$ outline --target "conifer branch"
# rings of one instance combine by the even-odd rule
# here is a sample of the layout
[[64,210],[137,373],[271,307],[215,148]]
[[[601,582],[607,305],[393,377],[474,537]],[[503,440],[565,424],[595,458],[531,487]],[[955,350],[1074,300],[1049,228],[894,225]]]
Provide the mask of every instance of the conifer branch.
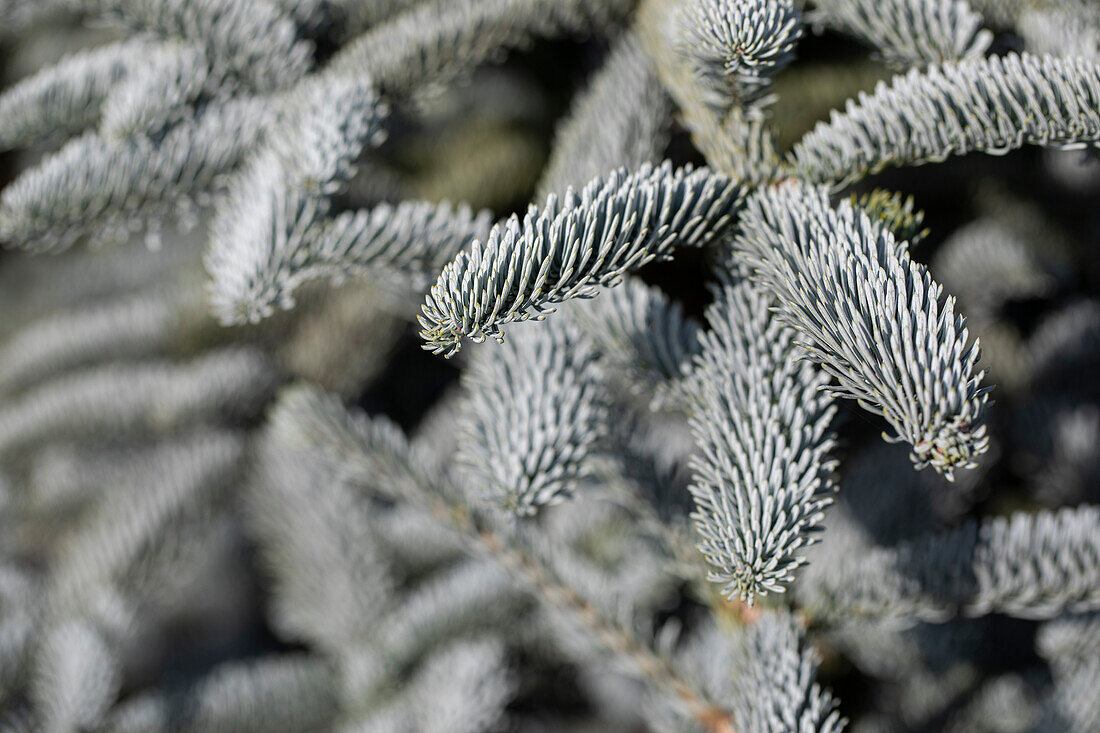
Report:
[[152,221],[193,197],[208,194],[222,176],[238,165],[266,125],[265,101],[244,98],[207,108],[202,114],[169,130],[162,139],[154,141],[143,137],[112,141],[90,132],[69,142],[60,151],[20,176],[0,193],[0,241],[36,252],[61,250],[70,247],[81,237],[92,233],[97,239],[126,238],[136,221]]
[[647,285],[637,278],[627,277],[621,285],[608,291],[598,298],[574,301],[567,312],[598,349],[602,361],[626,377],[625,381],[631,390],[650,396],[657,395],[659,400],[672,399],[690,368],[692,357],[699,352],[699,328],[694,321],[686,317],[680,304],[672,301],[656,287]]
[[295,83],[308,71],[312,61],[312,44],[298,39],[293,22],[279,11],[274,3],[245,0],[65,0],[84,12],[120,27],[166,39],[176,39],[200,45],[211,64],[211,77],[242,81],[246,89],[260,93],[271,92]]
[[1045,623],[1039,628],[1035,638],[1036,650],[1057,672],[1070,673],[1100,656],[1100,613],[1090,614],[1066,614]]
[[428,84],[442,84],[468,72],[477,65],[498,56],[503,50],[526,46],[535,37],[583,31],[625,13],[632,3],[628,0],[432,0],[415,6],[368,31],[344,46],[328,65],[328,73],[369,77],[383,95],[404,98]]
[[0,392],[10,393],[69,369],[100,360],[152,356],[171,346],[175,338],[191,336],[209,322],[201,289],[197,283],[190,286],[180,285],[167,291],[160,289],[105,303],[65,312],[30,323],[0,346]]
[[91,435],[99,438],[152,432],[166,432],[184,425],[251,414],[270,393],[276,380],[275,370],[260,353],[245,347],[228,347],[181,365],[157,361],[125,365],[108,365],[64,376],[29,390],[0,408],[0,454],[21,449],[48,438]]
[[772,77],[793,59],[793,49],[802,35],[801,13],[791,0],[754,0],[734,2],[719,0],[691,0],[684,8],[678,19],[680,26],[679,51],[690,64],[707,105],[721,113],[736,105],[745,105],[760,97],[770,84]]
[[244,455],[244,443],[240,434],[227,431],[206,430],[168,445],[145,458],[150,462],[130,472],[129,479],[114,486],[104,487],[102,495],[81,521],[62,537],[51,563],[48,590],[52,601],[61,607],[80,609],[87,604],[87,595],[102,587],[124,586],[134,575],[135,568],[159,541],[177,530],[175,524],[194,507],[210,501],[211,497],[229,484]]
[[[692,9],[710,8],[709,12],[719,18],[724,10],[711,0],[700,0],[693,5],[679,6],[654,0],[648,0],[639,7],[637,25],[646,50],[653,58],[658,76],[679,109],[682,121],[692,134],[694,142],[711,168],[739,182],[759,184],[772,178],[780,162],[768,123],[760,108],[769,98],[742,100],[730,93],[718,93],[708,88],[696,71],[703,70],[712,84],[735,90],[739,82],[737,78],[726,78],[722,54],[727,52],[736,63],[738,39],[755,38],[761,50],[771,47],[769,60],[787,62],[790,54],[775,50],[795,41],[790,37],[755,37],[753,31],[766,26],[777,32],[797,35],[801,33],[796,13],[790,4],[783,2],[753,2],[729,11],[735,15],[740,11],[743,25],[723,30],[720,22],[712,28],[711,53],[699,56],[690,37],[697,31],[689,17]],[[760,74],[751,78],[758,91],[766,87],[771,79],[758,68]],[[779,22],[768,26],[768,19]]]
[[1026,47],[1030,52],[1066,57],[1080,57],[1094,61],[1100,61],[1100,9],[1088,2],[1073,0],[1062,0],[1054,3],[1028,3],[1021,9],[1014,24],[1017,32],[1024,41]]
[[337,676],[330,663],[313,655],[295,653],[263,657],[257,660],[223,664],[175,694],[144,693],[133,697],[113,711],[104,729],[110,733],[136,733],[153,730],[172,731],[176,733],[208,733],[212,731],[233,731],[237,733],[294,733],[305,730],[325,730],[336,722],[338,713],[336,693]]
[[800,345],[838,381],[835,394],[856,399],[861,407],[884,416],[895,432],[887,440],[904,440],[913,447],[912,459],[918,469],[930,465],[950,479],[956,469],[974,467],[976,457],[988,449],[986,430],[979,422],[988,391],[979,386],[985,372],[975,371],[980,352],[976,342],[971,343],[962,317],[954,314],[954,299],[941,299],[942,287],[933,281],[924,268],[910,259],[904,243],[846,202],[832,209],[825,190],[792,184],[760,192],[746,203],[735,251],[755,279],[777,298],[780,317],[800,333]]
[[821,122],[795,146],[788,159],[798,174],[810,181],[842,186],[890,166],[923,164],[974,151],[1000,155],[1028,144],[1057,148],[1080,148],[1100,141],[1100,66],[1084,58],[1059,58],[1025,53],[944,63],[924,71],[915,70],[878,85],[873,94],[860,93],[857,101],[849,101],[844,113],[834,112],[828,122]]
[[323,215],[324,203],[282,188],[269,166],[257,163],[248,174],[255,186],[241,185],[219,217],[206,264],[212,278],[212,301],[222,323],[256,322],[274,313],[276,308],[287,309],[294,307],[293,293],[301,284],[317,278],[372,277],[380,284],[393,276],[411,287],[417,290],[458,250],[487,233],[490,224],[487,212],[475,212],[466,206],[406,200],[396,205],[382,203],[370,209],[343,212],[331,218]]
[[484,242],[478,241],[447,265],[430,291],[419,317],[426,349],[452,356],[466,338],[478,343],[488,337],[502,340],[502,326],[512,322],[543,318],[550,305],[576,297],[594,297],[599,286],[615,285],[624,273],[654,259],[668,258],[674,245],[701,246],[725,231],[741,193],[727,178],[704,169],[673,169],[667,161],[657,169],[645,164],[632,174],[620,169],[604,179],[594,179],[578,194],[570,189],[560,200],[551,193],[544,207],[530,206],[522,221],[516,215],[495,226]]
[[757,622],[744,630],[735,647],[735,668],[731,693],[734,714],[742,730],[775,733],[798,731],[802,733],[840,733],[848,722],[842,718],[833,695],[816,682],[818,660],[813,650],[805,641],[792,616],[785,612],[762,613]]
[[593,605],[581,597],[571,588],[560,583],[543,567],[521,550],[504,545],[498,536],[491,532],[482,532],[478,536],[481,543],[513,572],[524,578],[536,590],[539,597],[582,622],[608,651],[627,662],[661,691],[682,706],[696,723],[710,733],[736,733],[732,716],[681,674],[670,661],[640,641],[635,634],[603,616]]
[[32,511],[74,506],[83,507],[105,492],[119,486],[145,486],[156,483],[171,474],[191,456],[200,456],[221,441],[231,443],[240,439],[231,429],[199,427],[193,431],[180,435],[175,435],[138,447],[123,448],[83,443],[52,443],[41,448],[29,459],[26,504]]
[[602,381],[594,350],[569,322],[556,322],[540,328],[527,327],[498,350],[478,349],[464,382],[468,392],[466,413],[459,425],[459,459],[464,465],[471,483],[485,499],[518,516],[529,516],[572,495],[577,484],[592,475],[593,454],[597,443],[606,435],[608,416],[606,401],[601,394]]
[[150,50],[152,44],[143,40],[128,40],[73,54],[4,90],[0,97],[0,150],[6,150],[30,144],[48,138],[74,133],[92,125],[98,120],[101,106],[116,83],[134,69],[134,60]]
[[199,242],[183,240],[159,249],[151,249],[145,241],[131,240],[109,248],[88,248],[72,250],[60,257],[45,258],[32,256],[12,255],[6,258],[5,268],[0,269],[0,307],[8,317],[0,326],[0,333],[6,339],[46,313],[68,311],[95,303],[129,296],[176,279],[190,279],[199,274]]
[[516,681],[508,668],[504,650],[501,644],[490,639],[453,641],[426,660],[398,694],[392,696],[381,706],[356,720],[354,730],[364,733],[388,733],[392,731],[435,733],[480,733],[497,728],[514,691]]
[[101,634],[88,623],[74,619],[66,619],[52,624],[43,635],[35,656],[29,693],[39,717],[37,721],[42,730],[74,730],[92,728],[100,722],[113,702],[121,683],[121,672],[119,662]]
[[315,390],[303,387],[286,392],[272,419],[289,446],[310,447],[336,463],[343,473],[396,497],[400,497],[426,509],[433,517],[466,537],[468,541],[527,582],[542,600],[562,609],[589,627],[607,650],[631,664],[660,689],[679,701],[702,726],[712,733],[734,733],[730,716],[679,674],[669,660],[638,639],[637,635],[606,617],[572,589],[561,584],[552,573],[522,547],[505,539],[462,502],[460,488],[439,486],[411,463],[406,441],[398,428],[387,422],[350,415],[337,401]]
[[711,566],[710,579],[723,584],[723,593],[731,600],[742,600],[752,604],[757,593],[783,592],[798,567],[805,563],[802,549],[813,543],[834,490],[831,474],[836,462],[828,458],[835,439],[828,429],[835,411],[831,397],[822,390],[828,378],[802,359],[793,332],[769,312],[770,297],[748,282],[725,285],[706,314],[710,330],[701,337],[702,351],[696,358],[696,369],[687,387],[692,403],[691,425],[698,451],[690,461],[694,477],[690,489],[697,507],[692,515],[701,539],[699,548]]
[[330,654],[338,653],[351,642],[368,636],[382,612],[388,608],[395,581],[388,572],[368,521],[370,508],[350,484],[307,453],[290,449],[270,433],[260,442],[257,478],[246,496],[249,527],[260,544],[262,558],[274,582],[271,614],[275,630],[290,640],[304,640]]
[[[383,546],[401,568],[415,575],[431,568],[437,568],[461,556],[464,548],[462,537],[452,530],[442,527],[428,514],[418,507],[410,505],[399,505],[386,512],[377,514],[372,521],[372,530],[375,540]],[[410,537],[417,538],[415,542],[409,542]],[[462,587],[466,588],[469,584],[464,582]],[[449,608],[449,602],[441,604]],[[497,593],[495,587],[492,592]]]
[[123,138],[138,134],[152,135],[184,120],[191,112],[190,107],[208,87],[209,62],[202,50],[196,46],[165,44],[150,50],[144,62],[113,87],[103,106],[100,130],[105,137]]
[[1085,504],[1079,508],[974,521],[944,533],[922,536],[889,548],[881,548],[837,558],[826,573],[815,574],[815,582],[801,591],[810,611],[826,619],[841,621],[869,618],[943,620],[957,614],[971,616],[998,613],[1025,618],[1051,618],[1067,611],[1079,612],[1100,609],[1100,509]]
[[340,192],[354,173],[354,161],[366,146],[379,143],[383,137],[381,122],[388,110],[369,85],[359,81],[322,77],[296,90],[271,133],[268,147],[255,156],[231,187],[216,213],[205,264],[212,278],[212,301],[222,323],[256,322],[278,309],[293,307],[293,291],[306,281],[323,277],[402,275],[416,285],[475,236],[483,236],[488,227],[487,213],[474,214],[468,207],[407,201],[394,206],[381,204],[372,209],[331,214],[331,196]]
[[[506,624],[529,607],[529,597],[494,560],[476,558],[463,560],[452,567],[438,573],[409,593],[398,607],[393,607],[385,617],[377,620],[377,626],[372,637],[374,652],[383,663],[382,673],[402,668],[453,638],[468,635],[482,629]],[[439,521],[433,521],[433,533],[442,529]]]
[[903,70],[912,67],[917,67],[983,56],[993,39],[992,33],[982,28],[982,17],[970,7],[966,0],[815,0],[811,22],[822,24],[856,37],[873,47],[890,65]]

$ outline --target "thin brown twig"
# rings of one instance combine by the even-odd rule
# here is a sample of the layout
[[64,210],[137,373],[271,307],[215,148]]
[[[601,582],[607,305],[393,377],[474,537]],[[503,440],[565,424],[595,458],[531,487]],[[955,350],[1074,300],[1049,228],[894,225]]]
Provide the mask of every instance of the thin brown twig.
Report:
[[719,706],[709,700],[678,673],[669,661],[638,640],[636,636],[616,623],[610,621],[574,590],[557,582],[541,565],[519,548],[502,542],[498,536],[490,531],[482,530],[477,532],[478,541],[495,555],[504,560],[505,564],[539,590],[541,596],[557,607],[569,611],[584,622],[596,635],[604,646],[614,653],[629,658],[642,674],[651,680],[659,687],[670,692],[683,703],[688,712],[707,730],[713,733],[735,733],[731,715]]
[[630,660],[643,676],[681,701],[688,712],[710,733],[736,733],[731,714],[710,700],[677,672],[671,662],[640,641],[634,634],[607,618],[574,590],[558,582],[544,567],[521,548],[503,541],[493,530],[479,527],[466,507],[448,501],[435,492],[425,493],[431,513],[477,541],[479,545],[512,572],[537,589],[542,599],[582,620],[608,650]]

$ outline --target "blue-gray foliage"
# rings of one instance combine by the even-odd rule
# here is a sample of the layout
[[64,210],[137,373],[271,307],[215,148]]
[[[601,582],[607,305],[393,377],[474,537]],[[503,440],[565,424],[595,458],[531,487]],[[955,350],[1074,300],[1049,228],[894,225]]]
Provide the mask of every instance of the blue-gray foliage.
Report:
[[1099,727],[1100,614],[1100,314],[1094,237],[1100,109],[1100,10],[1083,0],[34,0],[0,0],[0,246],[0,428],[0,731],[453,733],[619,730],[685,733],[891,731],[1090,731]]

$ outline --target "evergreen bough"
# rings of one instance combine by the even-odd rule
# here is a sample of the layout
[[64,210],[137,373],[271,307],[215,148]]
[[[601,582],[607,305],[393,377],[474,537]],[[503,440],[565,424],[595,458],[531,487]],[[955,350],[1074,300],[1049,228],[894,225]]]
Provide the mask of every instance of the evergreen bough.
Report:
[[1081,148],[1100,141],[1100,66],[1086,58],[1011,53],[1003,57],[976,58],[933,66],[926,71],[914,70],[878,85],[873,94],[861,93],[856,101],[849,101],[844,112],[833,112],[829,121],[820,123],[790,151],[789,161],[796,173],[810,181],[840,186],[891,166],[925,164],[972,152],[1003,154],[1027,144],[1058,148]]
[[[1091,268],[1074,245],[1095,171],[1064,155],[947,161],[972,152],[1007,153],[1025,145],[1080,149],[1083,161],[1100,139],[1097,11],[1082,0],[0,0],[0,32],[20,75],[40,52],[60,59],[0,92],[0,145],[13,178],[0,192],[0,730],[487,732],[504,726],[710,732],[863,729],[1091,730],[1097,726],[1097,398],[1100,352]],[[259,648],[214,647],[220,661],[173,684],[172,629],[254,625],[265,614]],[[838,32],[813,41],[814,59],[861,40],[872,61],[793,64],[806,27]],[[986,347],[1001,419],[989,420],[976,334]],[[806,120],[841,107],[803,136],[784,98],[812,101]],[[1036,658],[1002,618],[1039,619]],[[888,167],[947,163],[832,195]],[[824,685],[842,673],[861,703],[843,709]],[[978,651],[977,637],[1005,642],[1013,672]],[[558,93],[589,77],[559,122],[547,115],[562,109]],[[890,443],[863,446],[867,409]],[[432,365],[426,349],[451,357],[466,341],[500,340]],[[167,232],[160,225],[203,223],[198,234]],[[844,104],[854,87],[900,72]],[[545,170],[540,134],[556,128]],[[89,44],[77,20],[105,27]]]
[[941,297],[942,289],[919,263],[911,261],[905,244],[846,201],[832,209],[825,190],[793,183],[762,191],[747,201],[734,250],[754,279],[778,300],[777,309],[784,321],[800,334],[799,344],[838,381],[834,393],[855,399],[863,408],[883,415],[895,432],[887,440],[904,440],[912,446],[912,460],[918,469],[930,465],[951,479],[956,469],[974,467],[976,457],[988,449],[987,429],[978,422],[989,391],[981,387],[983,373],[975,368],[981,352],[976,341],[971,342],[963,317],[955,315],[953,297]]
[[602,179],[594,179],[579,192],[568,190],[560,199],[552,193],[542,208],[531,206],[521,221],[516,215],[495,226],[484,242],[478,241],[447,265],[431,288],[419,318],[426,349],[452,356],[465,338],[479,343],[487,338],[502,339],[502,325],[544,316],[551,305],[576,297],[593,297],[601,286],[615,285],[626,271],[637,268],[654,259],[668,258],[674,246],[701,246],[723,232],[739,200],[739,188],[727,179],[706,169],[675,168],[667,162],[655,168],[645,163],[633,174],[621,169]]

